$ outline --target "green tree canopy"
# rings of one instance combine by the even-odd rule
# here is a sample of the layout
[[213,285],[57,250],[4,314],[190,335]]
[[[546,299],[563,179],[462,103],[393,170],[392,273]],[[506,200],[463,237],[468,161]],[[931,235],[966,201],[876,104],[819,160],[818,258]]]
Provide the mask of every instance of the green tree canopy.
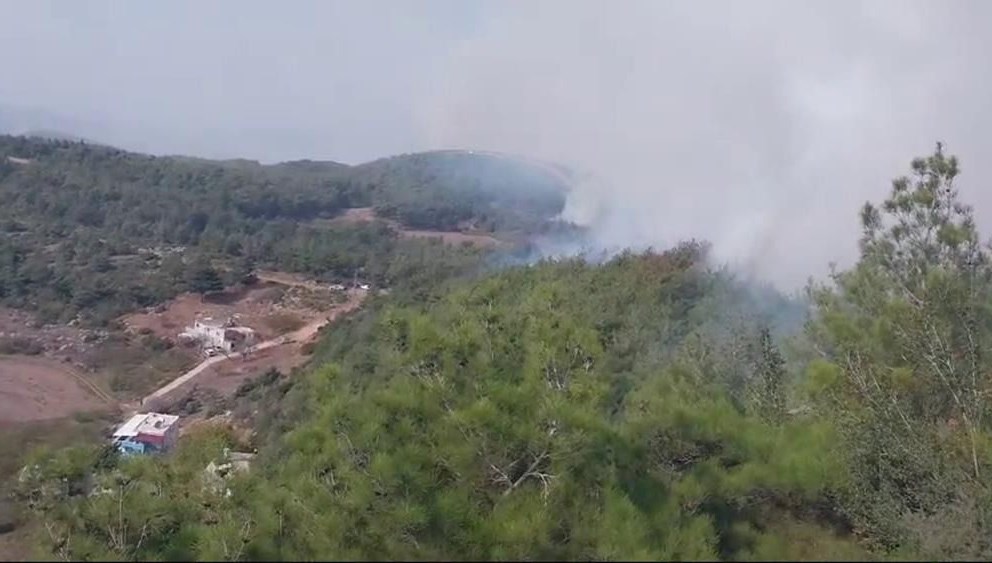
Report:
[[[989,557],[985,512],[991,506],[987,484],[992,460],[988,405],[992,368],[987,350],[992,346],[992,278],[988,247],[980,244],[971,208],[959,200],[955,182],[960,171],[957,159],[945,154],[940,144],[931,156],[912,161],[912,176],[895,179],[889,197],[880,205],[865,204],[861,214],[863,227],[860,261],[850,270],[834,275],[835,288],[819,287],[812,292],[819,309],[811,332],[824,357],[810,368],[817,399],[845,431],[852,466],[858,475],[851,499],[857,519],[887,546],[918,544],[927,556]],[[961,526],[975,526],[974,537],[961,541]]]

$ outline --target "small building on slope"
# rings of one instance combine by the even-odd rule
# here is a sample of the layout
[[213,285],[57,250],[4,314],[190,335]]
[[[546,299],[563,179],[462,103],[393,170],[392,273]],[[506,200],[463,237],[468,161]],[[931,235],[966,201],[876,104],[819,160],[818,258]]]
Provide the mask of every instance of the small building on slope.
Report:
[[177,441],[179,434],[179,416],[156,413],[141,413],[133,416],[116,430],[113,435],[113,442],[119,452],[126,455],[152,453],[168,451]]
[[225,322],[218,322],[211,318],[196,319],[193,325],[180,333],[178,337],[199,341],[206,351],[215,351],[227,354],[238,351],[242,351],[249,348],[254,344],[256,339],[254,330],[248,327],[236,326],[232,318]]

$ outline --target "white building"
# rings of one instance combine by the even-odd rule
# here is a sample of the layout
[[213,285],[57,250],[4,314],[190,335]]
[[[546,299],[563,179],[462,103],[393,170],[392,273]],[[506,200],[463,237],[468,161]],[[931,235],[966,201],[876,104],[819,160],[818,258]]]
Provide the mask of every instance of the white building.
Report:
[[192,327],[187,327],[179,336],[200,341],[207,347],[217,347],[219,348],[223,346],[225,328],[223,324],[208,317],[209,318],[199,319],[195,320]]
[[231,326],[231,322],[225,323],[215,321],[211,318],[197,319],[193,325],[178,335],[182,338],[188,338],[199,341],[207,349],[216,349],[228,353],[250,346],[255,342],[255,331],[247,327]]

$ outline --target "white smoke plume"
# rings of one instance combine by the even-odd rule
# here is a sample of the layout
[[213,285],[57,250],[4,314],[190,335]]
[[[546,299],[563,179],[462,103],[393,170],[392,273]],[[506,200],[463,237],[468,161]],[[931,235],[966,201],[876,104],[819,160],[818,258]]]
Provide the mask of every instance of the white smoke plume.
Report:
[[565,216],[590,227],[600,246],[665,247],[689,236],[709,240],[717,259],[789,289],[802,284],[809,275],[823,276],[832,260],[847,264],[856,256],[857,211],[863,200],[883,197],[893,176],[906,172],[910,158],[928,152],[939,139],[964,160],[963,191],[987,222],[992,218],[992,195],[975,188],[989,170],[984,152],[992,147],[985,132],[992,121],[992,57],[992,4],[981,2],[868,1],[762,2],[545,1],[506,2],[491,6],[483,33],[466,40],[452,53],[442,76],[421,97],[421,123],[430,147],[466,147],[518,153],[559,162],[588,173],[568,201]]
[[298,0],[288,3],[241,0],[150,2],[55,2],[5,1],[0,22],[0,51],[8,53],[0,86],[0,106],[37,107],[108,124],[68,132],[136,150],[267,161],[315,157],[354,163],[391,154],[441,148],[496,150],[560,162],[587,174],[568,204],[568,215],[592,227],[599,246],[665,246],[689,237],[711,240],[717,258],[783,286],[801,285],[808,275],[823,276],[830,261],[849,263],[856,255],[857,211],[864,200],[883,198],[892,177],[905,171],[911,158],[929,152],[939,140],[962,159],[961,194],[975,205],[980,227],[992,224],[992,192],[981,185],[992,170],[992,105],[992,2],[985,0],[453,0],[335,2]]

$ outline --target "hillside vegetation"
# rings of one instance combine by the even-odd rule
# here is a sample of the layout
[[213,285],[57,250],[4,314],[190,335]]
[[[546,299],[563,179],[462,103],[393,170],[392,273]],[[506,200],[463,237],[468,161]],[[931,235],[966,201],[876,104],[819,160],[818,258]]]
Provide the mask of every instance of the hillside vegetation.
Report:
[[535,231],[548,219],[560,213],[564,205],[563,194],[567,188],[559,174],[511,158],[458,151],[437,151],[426,153],[390,157],[354,167],[349,174],[351,181],[368,187],[373,196],[377,213],[417,229],[454,230],[466,224],[475,229],[491,232],[522,230]]
[[[105,322],[126,311],[160,302],[183,290],[206,291],[236,280],[256,266],[301,272],[326,279],[352,279],[355,275],[381,285],[413,285],[435,272],[454,272],[478,261],[480,250],[445,247],[429,241],[402,240],[386,224],[330,225],[312,220],[333,217],[349,208],[374,206],[387,216],[419,228],[446,230],[465,222],[480,230],[533,228],[560,210],[563,200],[562,186],[535,173],[528,178],[511,163],[490,163],[485,157],[412,155],[356,167],[333,163],[299,162],[265,166],[249,161],[212,161],[182,157],[156,157],[75,142],[0,136],[0,279],[0,304],[35,310],[46,320],[66,321],[78,316],[96,323]],[[523,187],[518,191],[499,191],[509,183]],[[221,279],[226,265],[228,280]]]
[[269,386],[262,454],[249,474],[232,477],[220,490],[204,481],[203,469],[233,438],[213,429],[188,439],[174,457],[122,461],[85,447],[40,457],[34,477],[21,483],[21,496],[45,525],[40,541],[44,555],[80,559],[707,559],[988,558],[992,436],[987,409],[992,337],[992,267],[988,248],[980,244],[969,208],[959,202],[953,184],[959,165],[939,151],[913,163],[913,176],[897,180],[887,201],[863,207],[862,258],[853,268],[810,290],[812,313],[804,329],[783,340],[772,329],[803,305],[782,300],[774,308],[728,274],[705,266],[705,244],[687,243],[660,254],[623,255],[599,266],[572,259],[504,271],[464,283],[430,304],[386,297],[328,332],[306,379]]
[[957,200],[958,162],[940,152],[912,162],[912,176],[898,179],[884,203],[864,205],[860,261],[809,291],[810,314],[804,327],[787,333],[805,304],[768,296],[707,265],[705,244],[688,242],[662,253],[624,254],[598,266],[576,259],[515,268],[452,284],[452,290],[428,302],[389,296],[329,329],[305,378],[261,384],[260,454],[249,473],[232,476],[218,486],[202,470],[237,441],[222,429],[205,429],[187,438],[175,454],[158,459],[118,459],[100,448],[78,447],[38,456],[19,486],[19,498],[39,524],[39,555],[69,559],[356,560],[550,559],[554,560],[811,559],[989,559],[992,436],[987,403],[992,371],[992,254],[979,240],[969,208]]

